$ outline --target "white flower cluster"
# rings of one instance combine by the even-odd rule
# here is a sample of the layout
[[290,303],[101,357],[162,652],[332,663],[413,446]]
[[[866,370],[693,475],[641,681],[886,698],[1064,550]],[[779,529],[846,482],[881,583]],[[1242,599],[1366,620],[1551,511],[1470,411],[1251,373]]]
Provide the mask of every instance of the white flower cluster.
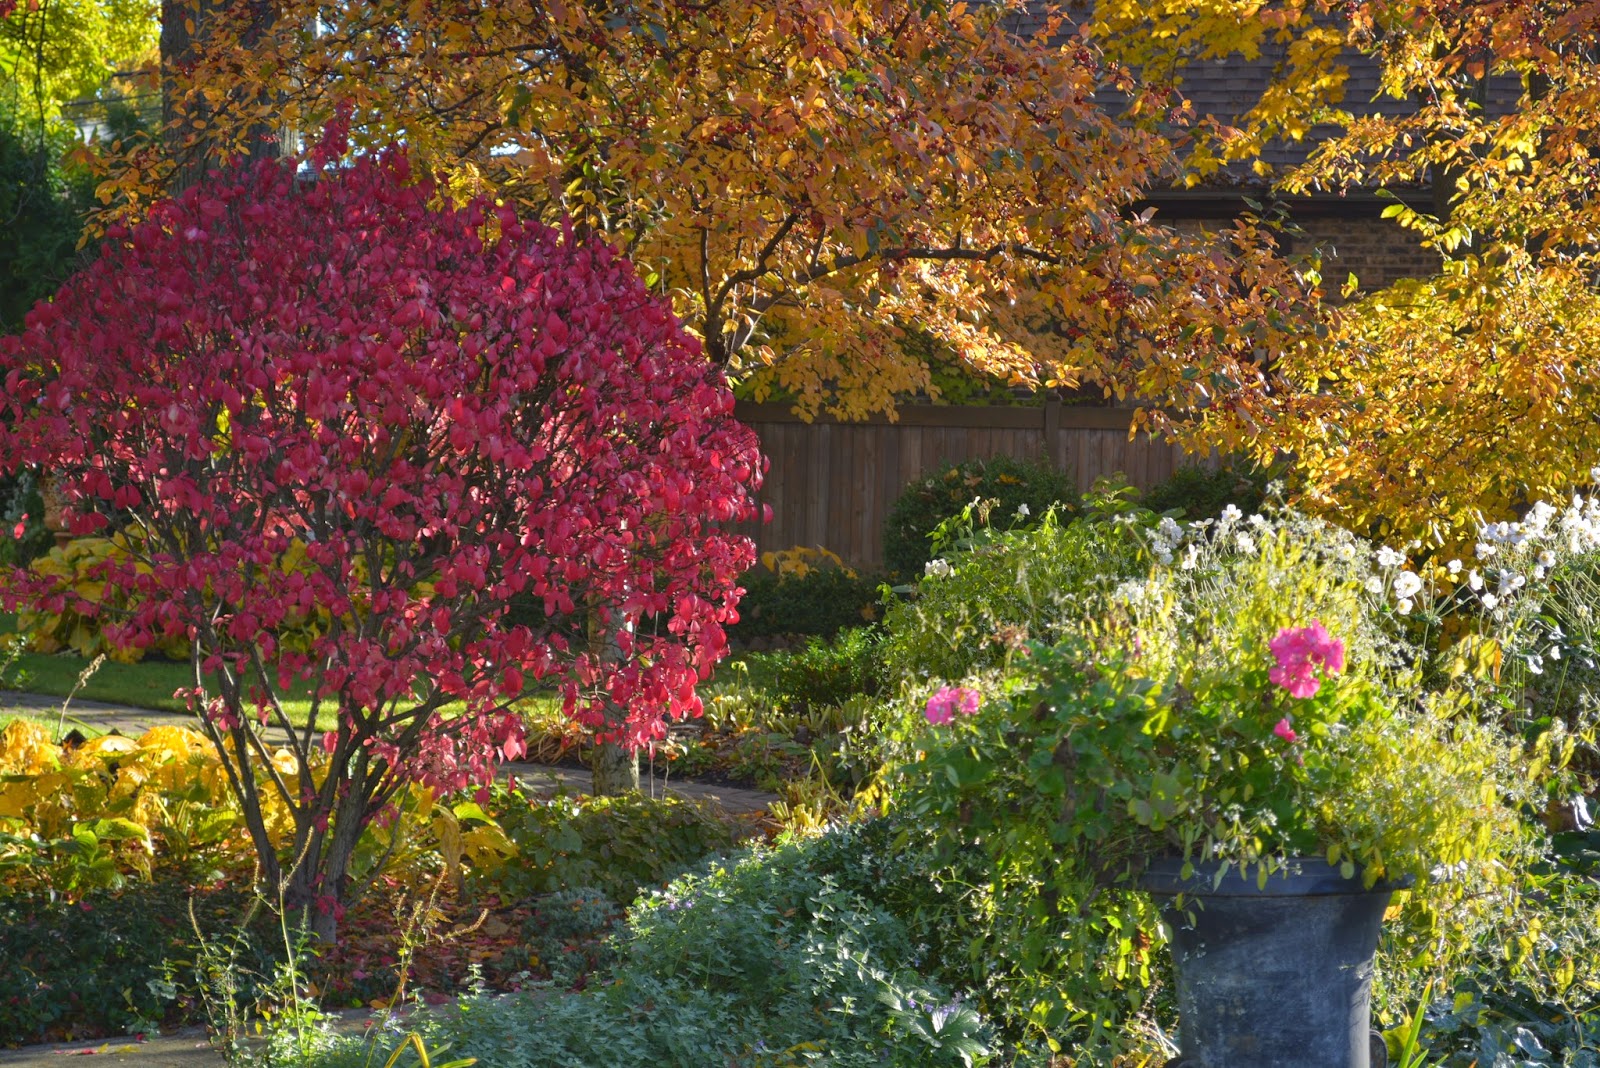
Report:
[[1127,580],[1119,584],[1112,592],[1111,597],[1114,602],[1133,607],[1155,603],[1159,596],[1154,583],[1149,581]]
[[[1203,519],[1182,523],[1170,517],[1163,517],[1149,536],[1152,553],[1161,565],[1171,565],[1176,561],[1183,570],[1195,570],[1206,556],[1205,549],[1252,554],[1257,550],[1257,540],[1246,527],[1265,532],[1273,525],[1265,516],[1258,514],[1245,515],[1235,504],[1226,504],[1217,519]],[[1184,550],[1180,560],[1177,554],[1180,549]]]
[[1163,517],[1157,527],[1150,535],[1152,551],[1158,561],[1164,565],[1171,564],[1176,550],[1181,546],[1185,537],[1185,530],[1177,521],[1170,517]]
[[[1415,607],[1416,598],[1425,591],[1426,584],[1420,576],[1405,567],[1407,559],[1405,554],[1386,544],[1379,547],[1371,556],[1380,572],[1369,576],[1364,584],[1366,591],[1376,596],[1382,596],[1387,586],[1394,598],[1396,610],[1402,614],[1410,614]],[[1407,549],[1415,549],[1419,543],[1408,543]],[[1347,558],[1341,552],[1340,559]]]
[[1409,570],[1399,572],[1395,579],[1393,586],[1393,593],[1397,600],[1397,610],[1403,614],[1409,614],[1412,610],[1414,605],[1413,600],[1424,588],[1423,580],[1417,575]]
[[[1485,611],[1523,637],[1514,641],[1530,675],[1541,675],[1550,663],[1564,660],[1563,651],[1572,652],[1580,662],[1591,663],[1589,639],[1569,638],[1554,621],[1544,618],[1540,606],[1546,594],[1547,577],[1562,561],[1600,551],[1600,496],[1573,495],[1564,507],[1547,502],[1535,503],[1521,520],[1481,524],[1475,554],[1478,567],[1467,569],[1465,585]],[[1453,560],[1448,567],[1452,575],[1459,574],[1465,565]],[[1580,619],[1587,616],[1587,605],[1570,606]],[[1590,477],[1600,479],[1600,467]]]
[[941,558],[932,560],[926,563],[924,571],[925,577],[940,578],[948,578],[953,575],[954,569],[948,561]]
[[1487,559],[1502,552],[1532,545],[1545,545],[1538,553],[1539,564],[1547,570],[1555,561],[1555,550],[1562,550],[1575,555],[1600,550],[1600,496],[1585,497],[1575,493],[1566,508],[1562,509],[1543,501],[1535,504],[1521,521],[1484,524],[1480,529],[1480,539],[1477,547],[1479,559]]

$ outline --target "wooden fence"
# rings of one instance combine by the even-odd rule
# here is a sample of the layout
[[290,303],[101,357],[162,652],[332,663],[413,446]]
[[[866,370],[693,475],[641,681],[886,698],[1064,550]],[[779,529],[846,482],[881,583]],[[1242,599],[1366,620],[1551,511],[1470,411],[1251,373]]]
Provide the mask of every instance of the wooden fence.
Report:
[[1070,476],[1082,493],[1099,477],[1121,472],[1134,486],[1146,487],[1164,479],[1185,462],[1183,450],[1144,435],[1129,440],[1131,409],[1067,406],[1053,401],[1035,408],[935,406],[902,407],[894,423],[881,416],[865,422],[844,423],[822,418],[808,424],[792,414],[786,404],[739,403],[735,415],[756,431],[771,465],[759,498],[774,510],[771,524],[742,526],[764,552],[800,545],[827,547],[855,567],[871,568],[881,564],[881,532],[888,509],[907,484],[945,462],[1000,455],[1026,459],[1043,458]]

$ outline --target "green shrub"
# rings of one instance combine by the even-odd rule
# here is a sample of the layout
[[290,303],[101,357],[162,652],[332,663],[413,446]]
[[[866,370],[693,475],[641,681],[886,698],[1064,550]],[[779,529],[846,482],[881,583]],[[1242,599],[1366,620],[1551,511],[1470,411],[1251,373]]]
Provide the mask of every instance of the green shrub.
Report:
[[930,678],[956,680],[976,671],[998,666],[1028,640],[1054,641],[1068,623],[1086,618],[1118,582],[1143,568],[1149,556],[1138,526],[1085,518],[1062,524],[1051,510],[1036,527],[996,533],[979,532],[959,550],[945,555],[942,566],[920,578],[914,596],[891,607],[884,618],[885,637],[881,654],[887,676],[893,681],[915,684]]
[[735,779],[781,793],[816,775],[832,792],[848,797],[877,773],[884,757],[885,716],[899,716],[899,709],[875,696],[881,688],[881,662],[876,654],[880,640],[875,631],[860,627],[830,644],[815,640],[811,646],[794,652],[747,654],[720,669],[716,683],[705,691],[705,734],[684,751],[693,763],[677,758],[686,775],[711,766]]
[[1504,902],[1510,907],[1481,909],[1449,934],[1444,968],[1426,972],[1411,966],[1416,953],[1391,923],[1380,948],[1374,996],[1374,1019],[1387,1022],[1392,1064],[1401,1029],[1420,1011],[1423,1017],[1420,1037],[1430,1068],[1543,1068],[1555,1065],[1592,1068],[1600,1063],[1600,901],[1600,889],[1592,875],[1555,860],[1548,871],[1524,873],[1518,894]]
[[194,915],[208,938],[219,937],[236,923],[249,893],[226,885],[213,889],[192,889],[185,878],[170,875],[113,891],[91,891],[75,901],[44,894],[0,894],[0,1047],[81,1036],[96,1036],[191,1020],[200,1014],[194,965],[197,955],[196,935],[188,914],[190,895],[195,897]]
[[882,666],[880,657],[881,633],[876,627],[855,627],[843,630],[831,641],[813,637],[802,647],[794,651],[752,655],[749,659],[763,661],[770,671],[771,685],[783,712],[803,714],[813,709],[839,704],[852,696],[877,694],[881,682]]
[[885,521],[883,536],[883,562],[893,582],[916,581],[933,555],[931,537],[935,529],[977,499],[995,501],[992,514],[996,523],[1012,524],[1020,509],[1037,517],[1055,504],[1068,516],[1074,513],[1077,494],[1067,477],[1043,461],[1025,461],[1002,455],[947,465],[909,484],[894,502]]
[[657,887],[710,854],[732,848],[737,838],[735,825],[699,805],[674,799],[653,799],[640,794],[592,798],[530,798],[518,788],[494,788],[505,792],[491,804],[502,830],[518,848],[518,858],[480,877],[481,881],[506,898],[514,899],[584,887],[596,888],[614,902],[626,905],[643,889]]
[[[971,865],[976,850],[992,867],[968,878],[989,890],[994,926],[972,928],[971,956],[1010,977],[994,1015],[1025,1020],[1079,1046],[1075,1063],[1098,1064],[1130,1049],[1130,1022],[1152,1009],[1153,969],[1166,966],[1153,907],[1125,881],[1148,857],[1168,853],[1257,867],[1289,855],[1322,854],[1379,875],[1415,879],[1386,935],[1383,1003],[1390,1009],[1420,995],[1426,977],[1456,976],[1469,957],[1484,976],[1496,968],[1540,990],[1540,1005],[1560,1004],[1558,950],[1542,950],[1540,931],[1556,906],[1539,890],[1533,830],[1519,813],[1543,797],[1540,782],[1562,749],[1558,731],[1527,747],[1484,720],[1463,688],[1424,692],[1417,667],[1427,652],[1409,643],[1391,583],[1409,598],[1418,580],[1389,578],[1395,558],[1326,523],[1293,514],[1245,518],[1231,513],[1222,520],[1185,529],[1170,521],[1126,526],[1149,547],[1152,564],[1116,588],[1053,648],[1038,644],[967,685],[984,691],[974,714],[952,716],[930,703],[927,717],[940,723],[912,742],[888,792],[895,810],[938,829],[946,863]],[[1290,695],[1268,643],[1313,619],[1339,638],[1344,653],[1311,693]],[[1568,962],[1565,973],[1589,980],[1590,966]],[[1540,969],[1524,964],[1540,950],[1549,954]],[[1594,918],[1594,906],[1574,903],[1576,915]]]
[[1142,492],[1140,500],[1142,506],[1157,514],[1176,513],[1186,521],[1217,518],[1227,505],[1232,504],[1246,514],[1258,512],[1265,501],[1270,472],[1254,467],[1222,467],[1214,469],[1196,465],[1188,465],[1178,469],[1165,480]]
[[609,936],[623,916],[617,905],[599,888],[578,887],[554,892],[539,901],[537,910],[523,927],[526,947],[548,968],[552,981],[563,987],[579,986],[589,976],[608,966],[613,956]]
[[800,574],[782,574],[758,566],[743,574],[738,582],[746,591],[739,604],[740,621],[727,629],[731,639],[742,640],[780,635],[805,635],[827,637],[875,618],[880,580],[873,576],[860,576],[845,567],[812,568]]
[[[430,1029],[429,1041],[497,1068],[632,1068],[641,1064],[782,1066],[821,1063],[847,1068],[953,1068],[986,1062],[992,1037],[988,1023],[944,986],[921,975],[922,951],[908,926],[864,890],[860,846],[829,840],[856,837],[852,829],[838,829],[820,839],[746,851],[677,881],[638,903],[617,940],[618,964],[611,980],[576,993],[543,992],[530,997],[470,999]],[[876,839],[886,853],[871,869],[892,863],[888,839]]]

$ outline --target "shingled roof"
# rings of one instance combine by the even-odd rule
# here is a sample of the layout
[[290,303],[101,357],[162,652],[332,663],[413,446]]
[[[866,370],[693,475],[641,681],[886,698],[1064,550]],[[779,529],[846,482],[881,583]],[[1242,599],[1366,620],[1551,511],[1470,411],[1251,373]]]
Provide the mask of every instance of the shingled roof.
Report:
[[[1199,116],[1212,116],[1234,126],[1281,74],[1288,45],[1275,45],[1263,49],[1260,56],[1247,60],[1237,56],[1222,60],[1202,60],[1191,63],[1182,73],[1180,88]],[[1414,103],[1381,92],[1381,70],[1377,58],[1365,53],[1346,49],[1339,61],[1349,71],[1340,107],[1358,117],[1380,116],[1399,117],[1414,111]],[[1327,124],[1314,126],[1302,140],[1277,139],[1267,145],[1260,157],[1278,176],[1305,162],[1318,144],[1342,133],[1342,126]],[[1486,113],[1496,117],[1512,113],[1523,89],[1519,78],[1499,75],[1489,78],[1482,100]],[[1216,184],[1265,186],[1268,180],[1256,175],[1248,164],[1236,164],[1224,169]]]
[[[1289,44],[1272,42],[1251,59],[1236,55],[1221,59],[1196,59],[1181,70],[1177,85],[1199,118],[1211,117],[1228,126],[1243,126],[1243,118],[1282,74]],[[1342,127],[1328,124],[1313,127],[1302,140],[1278,139],[1268,144],[1259,158],[1272,168],[1269,176],[1258,174],[1248,161],[1227,165],[1196,190],[1187,191],[1195,198],[1214,197],[1220,192],[1266,191],[1273,179],[1306,162],[1317,145],[1342,133]],[[1406,115],[1415,105],[1381,92],[1381,68],[1376,56],[1347,48],[1338,59],[1348,72],[1340,107],[1358,117]],[[1488,115],[1497,117],[1512,113],[1522,93],[1522,83],[1516,76],[1495,75],[1489,79],[1482,101]],[[1010,21],[1015,33],[1036,33],[1043,25],[1042,4]],[[1126,104],[1125,96],[1110,89],[1099,96],[1102,106],[1119,113]],[[1068,8],[1087,13],[1088,4],[1078,0]],[[1161,200],[1186,199],[1175,189],[1172,196],[1163,194]]]

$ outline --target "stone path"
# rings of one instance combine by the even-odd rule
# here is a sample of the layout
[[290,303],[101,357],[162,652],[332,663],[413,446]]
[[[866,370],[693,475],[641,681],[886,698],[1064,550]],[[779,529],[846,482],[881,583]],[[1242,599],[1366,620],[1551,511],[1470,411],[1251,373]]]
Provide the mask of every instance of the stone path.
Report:
[[[151,727],[162,724],[192,725],[193,719],[188,714],[130,707],[74,698],[62,719],[65,726],[82,728],[86,734],[115,732],[134,738]],[[668,796],[711,803],[735,814],[762,811],[780,798],[775,793],[701,782],[645,777],[641,787],[652,796]],[[590,773],[583,769],[514,762],[501,765],[501,777],[515,776],[523,784],[537,789],[553,791],[559,787],[575,793],[588,793],[592,785]],[[61,717],[62,698],[0,689],[0,715],[23,713],[45,719]],[[264,737],[269,745],[282,745],[287,737],[278,728],[268,728]]]
[[[225,1068],[227,1063],[223,1055],[211,1046],[203,1027],[192,1026],[165,1035],[123,1036],[107,1039],[31,1046],[13,1050],[0,1049],[0,1068],[66,1068],[75,1062],[62,1062],[64,1056],[96,1056],[104,1058],[110,1063],[127,1063],[142,1068]],[[367,1010],[346,1010],[331,1014],[333,1028],[341,1034],[359,1036],[374,1023],[375,1014]]]
[[0,1050],[0,1068],[66,1068],[62,1057],[94,1055],[109,1062],[134,1064],[142,1068],[224,1068],[226,1060],[210,1047],[203,1028],[196,1027],[142,1041],[129,1037],[83,1042],[35,1046],[10,1051]]

